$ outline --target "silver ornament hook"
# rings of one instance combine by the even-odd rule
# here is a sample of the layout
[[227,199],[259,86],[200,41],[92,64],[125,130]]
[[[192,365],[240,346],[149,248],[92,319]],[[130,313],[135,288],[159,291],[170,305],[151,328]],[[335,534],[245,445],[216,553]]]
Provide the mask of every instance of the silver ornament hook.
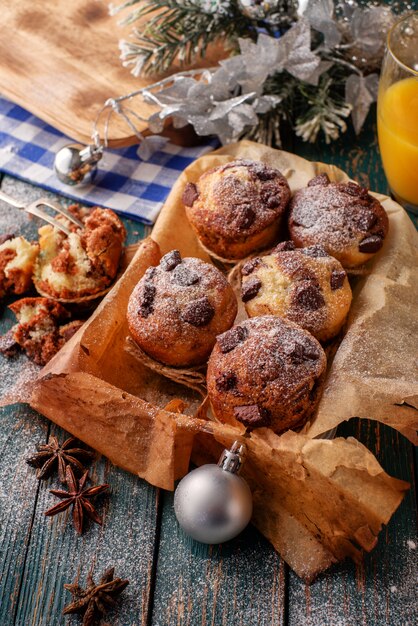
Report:
[[[55,172],[60,181],[68,185],[77,186],[91,183],[97,169],[97,165],[109,143],[109,129],[113,113],[122,118],[140,142],[140,149],[139,156],[145,160],[149,159],[154,150],[153,145],[140,131],[137,122],[144,123],[149,122],[152,116],[144,117],[122,103],[139,96],[145,102],[163,108],[164,104],[159,101],[157,94],[165,87],[174,83],[180,79],[200,75],[203,80],[208,80],[212,70],[195,69],[177,73],[174,77],[170,76],[150,85],[121,96],[107,99],[99,110],[93,123],[92,134],[92,144],[86,145],[75,143],[63,147],[56,155],[54,165]],[[99,124],[104,115],[102,138],[99,129]]]
[[[175,74],[177,75],[167,77],[150,85],[120,96],[107,99],[102,107],[97,114],[93,126],[92,138],[96,146],[107,148],[108,144],[109,127],[112,114],[115,113],[123,119],[132,131],[141,142],[146,142],[146,138],[142,134],[136,125],[134,120],[145,123],[149,121],[149,117],[143,117],[135,111],[121,104],[127,100],[131,100],[139,96],[146,102],[155,104],[160,107],[164,106],[158,99],[156,94],[165,87],[173,83],[180,78],[192,77],[199,75],[206,78],[215,68],[210,70],[204,69],[186,70]],[[100,135],[98,127],[102,115],[107,110],[107,116],[104,124],[103,135],[103,141],[100,140]]]

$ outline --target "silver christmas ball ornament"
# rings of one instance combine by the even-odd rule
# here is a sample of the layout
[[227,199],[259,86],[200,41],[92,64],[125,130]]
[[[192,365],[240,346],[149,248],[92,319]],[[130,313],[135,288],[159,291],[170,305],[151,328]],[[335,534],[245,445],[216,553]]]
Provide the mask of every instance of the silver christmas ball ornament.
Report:
[[184,477],[179,484],[175,493],[174,502],[175,513],[178,521],[183,530],[194,539],[203,543],[212,544],[222,543],[236,537],[248,524],[252,515],[252,498],[250,489],[245,480],[238,475],[242,464],[246,446],[235,442],[230,450],[224,450],[217,465],[213,464],[204,465],[194,470]]
[[103,146],[87,145],[77,143],[73,143],[61,148],[56,155],[54,163],[54,169],[59,180],[65,184],[73,186],[80,186],[90,183],[94,177],[97,169],[97,164],[103,155]]

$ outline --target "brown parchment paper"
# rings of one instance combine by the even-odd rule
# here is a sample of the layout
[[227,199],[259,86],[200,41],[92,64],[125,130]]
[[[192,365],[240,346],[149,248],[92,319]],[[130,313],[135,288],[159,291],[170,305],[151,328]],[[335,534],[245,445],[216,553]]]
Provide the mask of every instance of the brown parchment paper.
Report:
[[395,428],[417,445],[418,411],[418,234],[413,224],[404,210],[389,198],[375,194],[382,203],[389,216],[390,228],[383,250],[367,266],[370,273],[356,284],[346,332],[333,361],[315,420],[308,428],[307,433],[314,437],[353,416],[378,420]]
[[[362,550],[372,550],[381,526],[387,522],[399,504],[408,485],[387,475],[370,451],[353,439],[318,440],[312,438],[345,419],[357,415],[382,420],[411,437],[416,423],[416,410],[412,408],[417,396],[416,372],[412,367],[416,353],[413,312],[407,313],[417,294],[418,283],[411,280],[418,263],[413,250],[416,238],[405,212],[389,199],[383,199],[390,218],[389,239],[370,267],[372,272],[357,281],[352,312],[347,331],[331,365],[318,415],[304,434],[288,433],[279,437],[267,429],[261,429],[247,438],[248,458],[243,469],[254,495],[254,523],[271,542],[298,575],[309,580],[335,562],[349,556],[358,561]],[[173,248],[178,248],[184,256],[208,257],[188,224],[180,197],[186,181],[194,181],[207,169],[237,157],[262,160],[282,170],[288,178],[292,191],[304,186],[317,173],[325,171],[336,181],[347,177],[335,167],[308,162],[296,156],[249,142],[241,142],[200,158],[181,175],[170,195],[150,238],[141,243],[128,269],[90,319],[42,372],[26,399],[36,409],[108,457],[116,464],[160,487],[173,489],[175,479],[186,473],[190,457],[198,464],[214,460],[223,447],[242,437],[242,433],[234,428],[196,418],[204,416],[198,395],[146,368],[124,349],[128,331],[125,316],[128,298],[134,286],[148,266],[157,264],[161,255]],[[188,408],[179,413],[175,398],[180,398]]]
[[[382,249],[366,266],[366,276],[357,279],[354,287],[353,302],[345,336],[332,363],[315,421],[307,425],[305,432],[312,437],[318,436],[352,417],[369,418],[381,421],[397,429],[414,443],[418,443],[417,431],[418,425],[418,233],[404,209],[385,195],[373,193],[382,203],[389,216],[389,233]],[[304,186],[316,175],[325,171],[334,182],[347,181],[349,177],[335,166],[311,162],[291,154],[248,141],[244,141],[223,148],[198,160],[182,174],[171,192],[168,202],[155,227],[152,236],[159,244],[163,254],[174,247],[172,234],[181,231],[181,236],[175,239],[183,246],[182,253],[207,259],[207,255],[199,243],[187,221],[181,200],[182,191],[186,182],[195,182],[204,171],[238,157],[261,160],[279,169],[286,174],[292,193]]]
[[[308,581],[332,564],[348,556],[359,563],[363,550],[369,551],[375,546],[382,523],[386,524],[401,501],[408,484],[387,475],[367,448],[353,438],[328,440],[313,439],[290,431],[279,437],[267,429],[260,429],[245,441],[249,453],[242,474],[251,486],[254,503],[253,522],[268,539],[297,574]],[[224,446],[230,446],[236,434],[233,429],[210,423],[205,430],[197,435],[193,449],[193,460],[198,464],[216,460]],[[213,436],[206,435],[208,428],[213,428]]]

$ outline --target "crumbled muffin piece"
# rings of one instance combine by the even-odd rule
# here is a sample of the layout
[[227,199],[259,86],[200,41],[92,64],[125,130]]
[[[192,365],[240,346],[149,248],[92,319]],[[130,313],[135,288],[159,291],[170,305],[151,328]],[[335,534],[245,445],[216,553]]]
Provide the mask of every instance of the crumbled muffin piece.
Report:
[[123,248],[126,232],[122,223],[112,210],[97,208],[87,213],[75,204],[68,208],[84,222],[84,229],[80,230],[74,225],[64,220],[72,232],[68,236],[48,225],[39,229],[40,253],[35,268],[34,282],[39,291],[55,298],[68,299],[90,296],[102,291],[110,285],[116,276]]
[[32,277],[33,269],[39,250],[38,245],[27,241],[24,237],[11,235],[4,235],[0,241],[0,298],[8,294],[15,294],[20,295],[29,289],[32,283]]
[[[81,326],[83,322],[78,320],[68,322],[70,314],[59,302],[46,298],[23,298],[8,306],[16,315],[18,322],[4,337],[5,345],[7,337],[9,345],[13,342],[26,352],[27,356],[39,365],[45,365],[74,334]],[[11,356],[7,351],[2,350],[6,356]]]
[[19,349],[19,346],[16,341],[14,335],[15,330],[17,329],[17,325],[8,330],[4,335],[0,336],[0,353],[5,356],[10,357],[15,356]]

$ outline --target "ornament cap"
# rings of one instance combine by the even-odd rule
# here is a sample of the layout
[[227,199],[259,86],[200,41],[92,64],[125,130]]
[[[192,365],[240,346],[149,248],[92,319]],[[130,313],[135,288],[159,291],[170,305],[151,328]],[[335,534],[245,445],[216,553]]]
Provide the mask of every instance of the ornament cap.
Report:
[[241,470],[245,457],[246,453],[246,448],[245,444],[235,441],[232,445],[230,449],[224,449],[224,450],[218,462],[218,466],[223,470],[235,474],[239,474]]
[[55,157],[54,168],[56,174],[60,181],[67,185],[76,186],[90,183],[95,175],[98,161],[103,157],[103,145],[86,145],[75,143],[64,146],[59,150]]
[[102,158],[103,154],[103,146],[101,145],[98,146],[94,145],[88,145],[84,147],[86,148],[81,149],[79,153],[81,164],[95,164]]

